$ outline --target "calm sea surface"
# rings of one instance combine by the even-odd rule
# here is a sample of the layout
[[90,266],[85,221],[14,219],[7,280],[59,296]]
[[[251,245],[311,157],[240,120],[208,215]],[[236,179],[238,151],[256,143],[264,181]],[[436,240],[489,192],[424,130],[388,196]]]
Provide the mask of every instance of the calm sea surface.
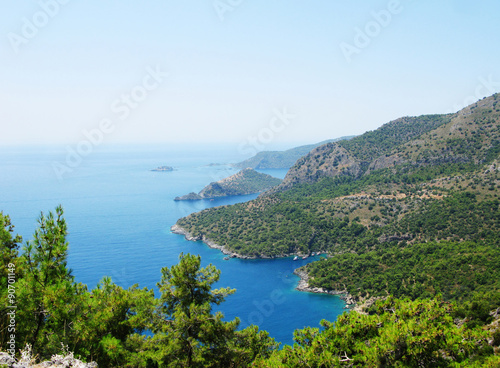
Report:
[[[209,183],[233,174],[237,171],[226,164],[248,158],[239,156],[235,147],[131,146],[113,146],[95,150],[78,162],[74,157],[69,160],[71,167],[66,164],[67,154],[65,147],[16,147],[0,148],[0,211],[10,215],[16,231],[25,241],[31,239],[40,211],[49,212],[62,203],[69,230],[69,264],[77,281],[84,283],[93,288],[103,276],[108,275],[120,286],[127,287],[137,283],[142,287],[155,288],[161,274],[161,267],[176,265],[181,252],[201,255],[203,265],[214,264],[222,273],[218,287],[229,287],[237,289],[219,308],[229,320],[239,316],[243,325],[256,324],[282,343],[293,344],[293,330],[307,326],[318,327],[321,319],[334,320],[342,313],[344,304],[338,297],[299,292],[295,290],[298,280],[292,271],[309,261],[294,261],[290,258],[274,260],[223,260],[223,255],[200,242],[188,242],[181,236],[170,233],[170,228],[179,218],[205,208],[252,200],[256,195],[232,197],[210,201],[178,202],[172,201],[176,196],[199,191]],[[162,165],[172,166],[177,170],[170,172],[152,172],[151,169]],[[268,170],[262,171],[278,177],[284,177],[286,170]],[[71,169],[58,177],[53,165],[61,170],[61,164]],[[227,165],[209,166],[213,162]]]

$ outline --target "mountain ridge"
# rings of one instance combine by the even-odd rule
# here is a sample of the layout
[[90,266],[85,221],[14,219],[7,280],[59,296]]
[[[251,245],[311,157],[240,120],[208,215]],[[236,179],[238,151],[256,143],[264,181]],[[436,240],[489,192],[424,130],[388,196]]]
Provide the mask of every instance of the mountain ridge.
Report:
[[395,155],[387,156],[390,147],[402,144],[426,132],[449,122],[448,115],[425,115],[417,117],[403,117],[385,124],[376,130],[367,132],[348,141],[333,142],[317,147],[300,159],[292,166],[281,184],[273,192],[282,191],[291,188],[294,184],[314,182],[323,177],[334,177],[338,175],[350,175],[358,177],[371,169],[381,169],[403,163],[404,159]]
[[283,151],[262,151],[250,158],[232,165],[235,167],[241,168],[266,169],[289,169],[300,158],[308,153],[313,149],[327,143],[351,139],[355,136],[345,136],[337,138],[323,141],[318,143],[296,147]]
[[[477,108],[490,111],[498,111],[497,103],[498,93],[488,98],[485,98],[453,114],[435,115],[424,115],[417,117],[405,117],[397,119],[383,125],[375,131],[370,131],[350,140],[327,144],[318,147],[302,158],[290,169],[282,183],[269,194],[291,188],[295,184],[307,182],[314,182],[323,177],[334,177],[341,174],[347,174],[357,176],[376,170],[403,164],[426,164],[444,162],[469,162],[475,159],[462,152],[449,152],[453,149],[445,145],[461,143],[461,148],[465,142],[473,144],[472,139],[463,132],[464,124],[469,124],[466,119],[472,115]],[[429,132],[444,126],[449,134],[445,141],[442,131],[441,140],[436,140],[435,144],[440,151],[428,149],[418,150],[419,145],[430,139]],[[318,154],[325,161],[316,166],[312,161],[314,157],[317,164]],[[498,147],[498,129],[492,129],[496,142]],[[490,130],[491,126],[487,125],[482,134]],[[304,167],[309,170],[304,171]]]

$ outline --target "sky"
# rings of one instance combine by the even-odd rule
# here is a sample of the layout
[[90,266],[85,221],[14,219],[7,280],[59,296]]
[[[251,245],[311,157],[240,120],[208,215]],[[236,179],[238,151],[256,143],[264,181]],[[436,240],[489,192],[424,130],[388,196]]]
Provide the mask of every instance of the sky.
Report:
[[228,143],[254,147],[258,150],[317,142],[342,136],[360,134],[399,117],[454,112],[476,100],[500,91],[500,2],[496,0],[467,1],[463,0],[355,0],[153,0],[145,1],[115,0],[28,0],[18,1],[0,0],[0,145],[37,144],[77,144],[88,140],[96,144],[129,143]]

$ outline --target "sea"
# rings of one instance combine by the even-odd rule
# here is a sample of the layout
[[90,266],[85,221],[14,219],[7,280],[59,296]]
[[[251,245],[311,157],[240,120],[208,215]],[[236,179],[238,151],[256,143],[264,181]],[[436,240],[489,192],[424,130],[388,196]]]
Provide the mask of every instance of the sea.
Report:
[[[200,190],[209,183],[231,175],[239,171],[229,164],[246,158],[232,145],[197,145],[163,144],[159,145],[105,145],[101,147],[55,146],[16,146],[0,147],[0,211],[10,216],[16,233],[22,236],[24,242],[31,240],[40,214],[55,210],[56,206],[62,205],[69,232],[68,264],[77,282],[85,283],[92,290],[103,276],[110,276],[115,283],[125,288],[137,284],[141,287],[153,288],[158,297],[157,283],[161,277],[161,268],[177,264],[181,253],[200,254],[203,266],[213,264],[222,272],[216,287],[230,287],[237,290],[215,309],[222,312],[227,321],[239,316],[242,328],[253,324],[269,332],[270,336],[283,344],[293,344],[293,331],[307,327],[319,327],[322,319],[333,321],[344,311],[344,302],[336,296],[301,292],[295,289],[299,279],[292,271],[316,258],[294,261],[291,257],[269,260],[223,259],[224,255],[200,242],[186,241],[182,235],[173,234],[169,229],[180,218],[207,208],[244,202],[256,198],[258,194],[197,201],[174,201],[175,197]],[[287,170],[258,170],[283,179]],[[151,171],[158,166],[173,166],[173,171],[159,172]]]

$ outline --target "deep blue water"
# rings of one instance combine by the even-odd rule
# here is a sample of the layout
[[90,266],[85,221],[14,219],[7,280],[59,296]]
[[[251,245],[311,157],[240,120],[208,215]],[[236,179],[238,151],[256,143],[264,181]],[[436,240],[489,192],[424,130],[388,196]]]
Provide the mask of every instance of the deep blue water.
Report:
[[[221,278],[217,286],[238,289],[219,308],[229,320],[239,316],[243,325],[256,324],[282,343],[293,344],[293,330],[309,326],[318,327],[321,319],[334,320],[343,310],[344,304],[338,297],[299,292],[295,290],[298,279],[293,273],[294,269],[310,261],[294,261],[290,258],[274,260],[223,260],[224,255],[200,242],[188,242],[181,236],[170,233],[170,228],[179,218],[204,208],[252,200],[256,195],[192,202],[175,202],[172,198],[192,191],[197,192],[210,182],[226,177],[237,171],[228,165],[206,166],[211,163],[232,163],[248,157],[239,157],[235,147],[131,146],[115,146],[97,149],[58,178],[53,166],[55,161],[65,165],[66,147],[44,147],[0,148],[0,210],[11,216],[16,231],[25,241],[31,238],[41,211],[52,211],[59,204],[63,205],[69,231],[69,252],[68,263],[77,281],[84,283],[93,288],[103,276],[108,275],[119,285],[125,287],[138,283],[142,287],[154,288],[160,277],[162,267],[175,265],[181,252],[201,255],[203,266],[211,263],[221,270]],[[176,170],[171,172],[153,172],[149,170],[161,165],[173,166]],[[283,178],[286,170],[269,170],[264,172]]]

